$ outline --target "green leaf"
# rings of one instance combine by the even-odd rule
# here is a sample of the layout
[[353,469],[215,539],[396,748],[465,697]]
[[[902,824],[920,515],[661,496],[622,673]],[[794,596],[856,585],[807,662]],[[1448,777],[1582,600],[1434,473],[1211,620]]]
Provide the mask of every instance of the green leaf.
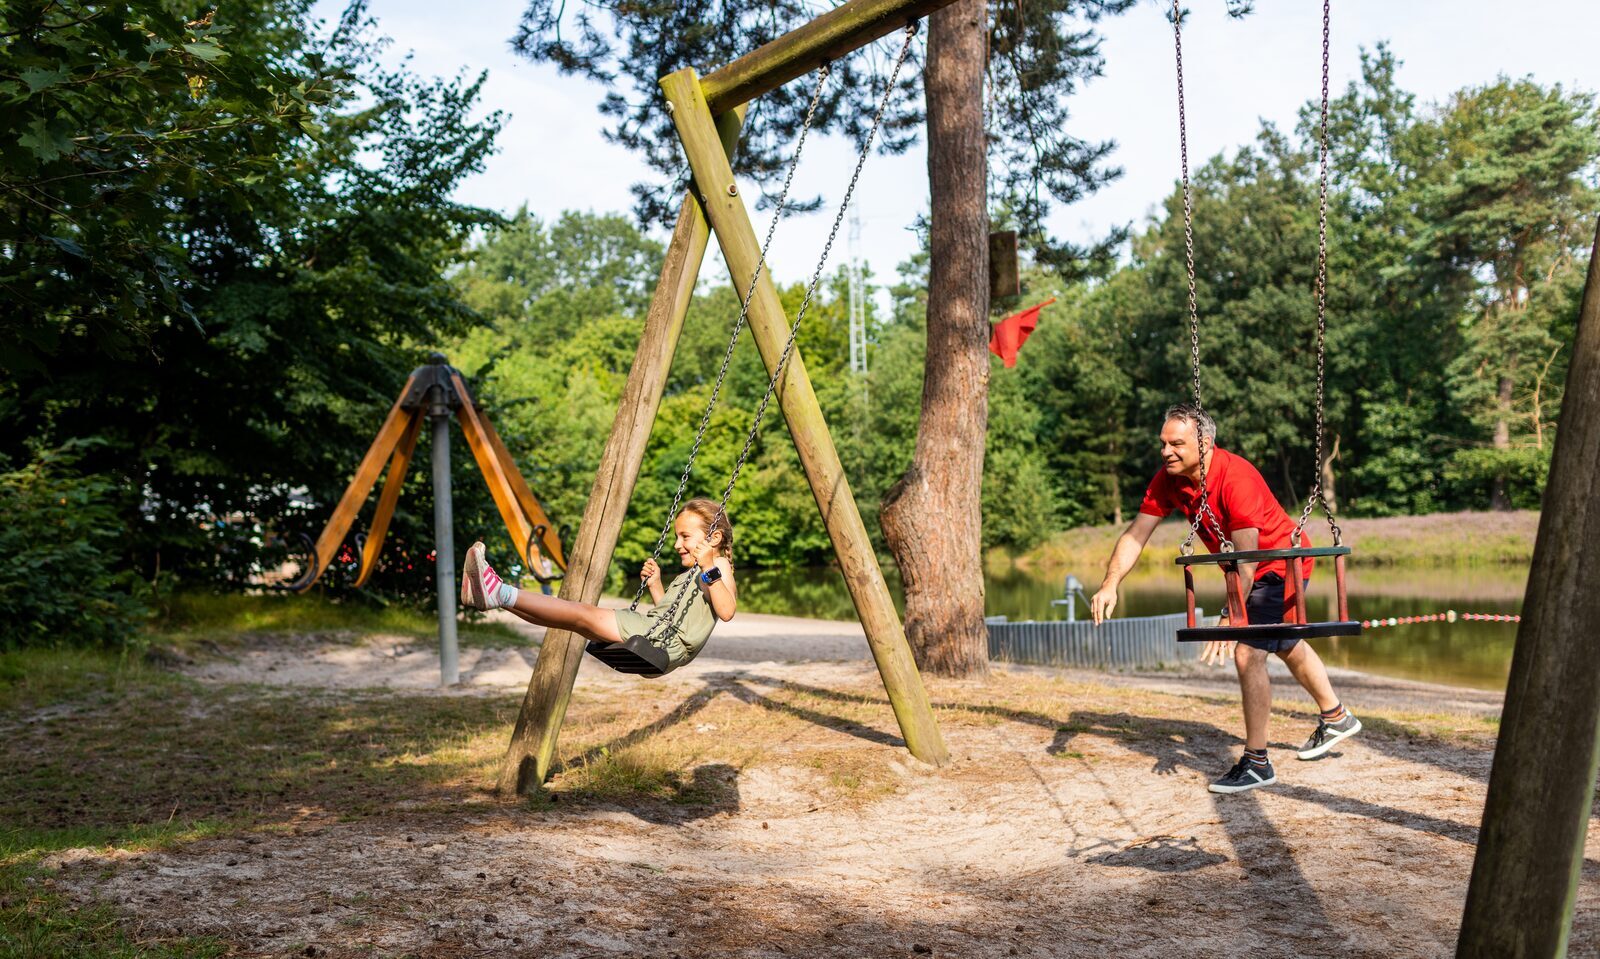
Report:
[[44,118],[35,118],[17,142],[29,150],[41,161],[51,162],[74,151],[74,144],[63,128],[62,124],[50,122]]
[[76,242],[68,238],[55,236],[51,236],[47,238],[59,248],[70,255],[80,258],[86,258],[87,255],[83,248]]
[[227,55],[219,46],[210,42],[184,43],[183,48],[192,55],[208,62],[214,62],[222,59]]
[[20,79],[27,84],[30,93],[36,93],[63,82],[69,77],[70,72],[65,66],[59,66],[53,69],[31,68],[21,72]]

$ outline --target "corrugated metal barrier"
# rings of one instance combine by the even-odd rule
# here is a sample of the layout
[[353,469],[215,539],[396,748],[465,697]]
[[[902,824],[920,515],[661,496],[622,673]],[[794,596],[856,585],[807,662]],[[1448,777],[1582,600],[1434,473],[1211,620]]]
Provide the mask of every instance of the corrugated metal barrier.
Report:
[[1204,643],[1177,643],[1176,630],[1186,625],[1186,614],[1110,619],[1097,628],[1091,621],[1007,622],[1002,616],[986,619],[990,660],[1016,663],[1089,668],[1142,668],[1197,660]]

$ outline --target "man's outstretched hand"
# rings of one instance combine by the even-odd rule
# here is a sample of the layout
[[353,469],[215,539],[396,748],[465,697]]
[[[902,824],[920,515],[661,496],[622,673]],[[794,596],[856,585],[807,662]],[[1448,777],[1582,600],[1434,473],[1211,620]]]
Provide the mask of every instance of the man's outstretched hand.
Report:
[[1115,587],[1103,586],[1090,598],[1089,602],[1092,619],[1097,626],[1105,620],[1109,619],[1117,604],[1118,599]]

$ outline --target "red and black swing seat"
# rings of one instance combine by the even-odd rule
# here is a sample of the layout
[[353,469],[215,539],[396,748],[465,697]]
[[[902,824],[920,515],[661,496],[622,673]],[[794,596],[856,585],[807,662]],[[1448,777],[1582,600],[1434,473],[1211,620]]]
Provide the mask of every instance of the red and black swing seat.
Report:
[[[1361,635],[1361,623],[1350,619],[1345,582],[1346,558],[1352,551],[1346,546],[1252,550],[1178,557],[1175,562],[1184,568],[1187,609],[1187,627],[1177,631],[1178,642],[1310,639]],[[1238,564],[1284,559],[1291,575],[1285,576],[1285,605],[1293,604],[1293,622],[1253,625],[1248,623],[1245,605],[1245,591],[1238,568]],[[1334,561],[1338,620],[1309,623],[1303,586],[1305,559],[1331,557]],[[1194,576],[1192,567],[1198,565],[1219,565],[1225,574],[1230,625],[1205,627],[1197,625]]]

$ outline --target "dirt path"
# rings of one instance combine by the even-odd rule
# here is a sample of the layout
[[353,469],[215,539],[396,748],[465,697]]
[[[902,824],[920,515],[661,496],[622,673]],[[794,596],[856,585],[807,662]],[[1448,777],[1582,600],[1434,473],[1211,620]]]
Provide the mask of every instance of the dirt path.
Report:
[[[1273,729],[1279,785],[1236,797],[1211,796],[1203,786],[1236,756],[1237,695],[1225,674],[1117,675],[1007,669],[984,681],[929,683],[955,762],[934,773],[905,755],[855,628],[742,615],[693,667],[654,682],[631,680],[585,662],[564,748],[570,774],[605,757],[667,753],[703,791],[686,804],[646,797],[532,807],[491,796],[478,778],[426,799],[397,798],[386,812],[343,821],[338,809],[308,807],[277,828],[193,842],[171,851],[130,856],[84,851],[59,857],[58,889],[115,903],[136,916],[143,935],[216,934],[243,955],[594,956],[764,956],[1173,957],[1227,954],[1248,923],[1254,956],[1449,956],[1452,952],[1487,781],[1489,693],[1341,675],[1348,700],[1374,704],[1370,729],[1323,762],[1297,763],[1285,747],[1305,734],[1311,716],[1287,698]],[[464,650],[464,685],[440,692],[433,652],[378,638],[366,643],[267,643],[189,670],[208,684],[253,681],[314,688],[389,687],[396,696],[519,696],[532,656],[516,650]],[[1600,844],[1591,837],[1571,954],[1600,951]],[[1441,732],[1424,735],[1405,725],[1401,712],[1443,714]],[[854,640],[857,654],[844,662],[793,661]]]
[[[371,687],[437,691],[439,679],[437,650],[430,644],[403,637],[372,637],[358,644],[338,637],[267,636],[189,670],[192,675],[214,682],[257,682],[280,686],[332,688]],[[855,623],[761,614],[742,614],[732,622],[720,625],[695,669],[727,670],[778,663],[871,662],[862,626]],[[1498,714],[1502,693],[1389,678],[1348,670],[1332,669],[1335,685],[1353,706],[1421,712],[1445,712],[1484,716]],[[545,631],[504,613],[494,613],[494,620],[510,624],[529,639],[529,648],[466,648],[459,653],[462,686],[480,692],[525,689]],[[1238,695],[1232,669],[1191,665],[1170,670],[1110,673],[1038,667],[1009,668],[1092,683],[1186,694]],[[1287,704],[1311,702],[1275,658],[1269,661],[1276,696]],[[632,684],[590,658],[584,658],[579,682]],[[623,600],[607,599],[604,605],[621,606]]]

